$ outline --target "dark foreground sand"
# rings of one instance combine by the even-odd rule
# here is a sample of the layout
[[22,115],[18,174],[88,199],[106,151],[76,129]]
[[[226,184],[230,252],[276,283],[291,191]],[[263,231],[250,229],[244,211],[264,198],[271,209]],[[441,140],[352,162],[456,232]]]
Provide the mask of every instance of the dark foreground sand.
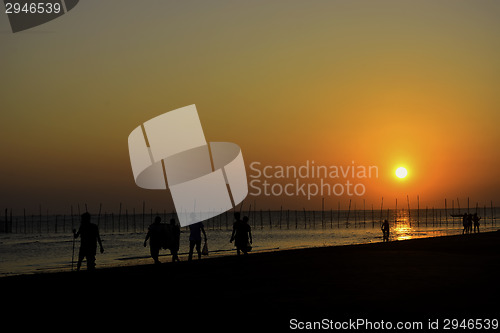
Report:
[[[94,272],[71,272],[5,277],[0,279],[3,320],[18,322],[19,329],[26,325],[41,327],[93,328],[115,326],[115,330],[127,328],[129,332],[142,325],[141,331],[152,330],[168,331],[195,332],[194,327],[236,332],[240,329],[258,331],[287,331],[292,317],[306,322],[326,318],[338,321],[361,318],[377,321],[417,320],[427,324],[429,319],[444,318],[470,319],[500,317],[500,231],[473,235],[443,237],[363,245],[305,249],[250,254],[248,258],[226,257],[204,258],[200,261],[138,266],[101,269]],[[69,325],[66,318],[72,318],[73,322]]]

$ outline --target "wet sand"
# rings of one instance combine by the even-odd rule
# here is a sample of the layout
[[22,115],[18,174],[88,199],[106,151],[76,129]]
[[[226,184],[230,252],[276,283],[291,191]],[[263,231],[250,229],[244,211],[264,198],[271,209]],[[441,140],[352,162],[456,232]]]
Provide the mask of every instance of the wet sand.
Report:
[[194,328],[215,328],[225,331],[272,328],[282,331],[288,330],[290,319],[312,321],[324,319],[343,320],[362,318],[379,321],[416,320],[427,323],[430,318],[492,318],[500,314],[500,231],[480,234],[441,237],[372,244],[279,251],[267,253],[251,253],[247,258],[232,256],[212,258],[204,257],[199,261],[125,267],[98,269],[94,272],[67,272],[5,277],[0,279],[3,315],[7,318],[33,318],[29,321],[20,320],[21,324],[36,324],[51,328],[62,324],[61,318],[78,318],[78,326],[92,328],[92,321],[99,321],[98,326],[109,325],[125,327],[132,323],[144,325],[145,330],[155,323],[163,326],[163,331],[176,322],[189,332]]

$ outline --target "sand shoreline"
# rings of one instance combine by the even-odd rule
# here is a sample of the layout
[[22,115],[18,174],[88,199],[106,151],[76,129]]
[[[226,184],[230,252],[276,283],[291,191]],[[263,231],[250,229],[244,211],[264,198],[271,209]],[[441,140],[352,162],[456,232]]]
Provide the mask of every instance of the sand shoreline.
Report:
[[[219,327],[221,320],[238,326],[240,316],[253,318],[245,327],[267,325],[287,331],[289,319],[316,320],[324,318],[348,319],[361,317],[382,320],[397,320],[409,318],[425,321],[433,318],[449,316],[475,318],[497,316],[500,312],[500,231],[479,234],[438,237],[382,243],[285,250],[250,254],[248,258],[225,256],[172,264],[128,266],[99,269],[94,272],[62,272],[0,277],[3,298],[15,307],[39,299],[53,299],[55,304],[64,304],[72,292],[77,300],[92,295],[103,303],[102,311],[126,309],[139,316],[158,312],[170,319],[194,316],[203,319],[203,325]],[[57,311],[66,312],[66,307],[60,306]],[[102,312],[95,311],[96,317]]]

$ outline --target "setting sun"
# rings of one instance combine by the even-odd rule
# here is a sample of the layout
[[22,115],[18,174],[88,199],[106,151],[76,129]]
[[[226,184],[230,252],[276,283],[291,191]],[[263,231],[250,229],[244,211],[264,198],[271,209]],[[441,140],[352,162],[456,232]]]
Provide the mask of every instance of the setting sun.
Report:
[[405,178],[407,175],[407,170],[403,167],[399,167],[396,171],[396,176],[399,178]]

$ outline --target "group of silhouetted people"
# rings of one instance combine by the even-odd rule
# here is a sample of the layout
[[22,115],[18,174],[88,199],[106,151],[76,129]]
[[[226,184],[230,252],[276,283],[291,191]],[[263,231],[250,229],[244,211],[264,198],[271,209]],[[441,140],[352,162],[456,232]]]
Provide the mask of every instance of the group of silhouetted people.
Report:
[[[150,226],[144,242],[146,248],[148,239],[150,240],[150,254],[156,264],[160,263],[158,259],[160,249],[170,249],[172,256],[172,261],[179,261],[178,254],[180,239],[180,227],[175,223],[175,219],[170,220],[170,226],[164,226],[161,222],[161,218],[157,216],[154,223]],[[242,251],[245,256],[251,250],[253,241],[250,227],[247,216],[243,217],[243,220],[240,219],[240,213],[236,212],[234,215],[235,219],[230,242],[234,241],[238,257]],[[207,240],[207,236],[202,221],[189,225],[190,234],[189,237],[189,248],[188,261],[192,261],[194,250],[195,248],[199,260],[202,255],[208,255]],[[201,248],[202,236],[203,234],[204,244],[203,249]]]
[[233,229],[230,241],[232,243],[234,239],[238,257],[242,251],[244,255],[247,255],[250,250],[251,252],[253,242],[252,237],[250,224],[249,226],[248,221],[249,220],[247,216],[243,217],[243,220],[240,220],[240,215],[238,212],[234,214],[235,218],[235,222],[233,224]]
[[170,224],[161,223],[161,219],[158,215],[153,223],[148,227],[148,231],[143,244],[145,248],[149,239],[150,247],[150,253],[156,265],[160,263],[158,258],[160,249],[170,249],[172,257],[172,262],[179,261],[178,255],[180,240],[180,228],[176,223],[175,219],[170,219]]
[[[180,261],[178,254],[180,242],[181,229],[174,218],[170,219],[170,224],[162,223],[160,216],[156,216],[155,220],[149,227],[143,244],[145,248],[149,240],[150,254],[155,264],[160,264],[159,255],[161,249],[169,249],[172,257],[172,262],[176,262]],[[91,270],[95,269],[95,257],[98,243],[102,254],[104,251],[99,233],[99,227],[95,224],[91,223],[91,215],[87,212],[81,215],[81,224],[78,231],[73,229],[74,240],[80,236],[81,241],[77,264],[77,270],[79,272],[83,259],[87,259],[87,270]],[[253,241],[250,227],[247,215],[240,220],[240,213],[236,212],[230,242],[234,242],[238,257],[242,251],[245,256],[251,251]],[[188,261],[192,260],[194,249],[197,251],[198,259],[201,259],[202,254],[208,255],[207,236],[202,221],[189,225],[190,234],[189,237],[189,250]],[[202,251],[201,244],[203,234],[204,246]],[[74,241],[73,243],[73,257],[74,255]]]
[[[472,214],[464,213],[462,217],[463,219],[463,226],[464,228],[462,234],[472,233],[472,232],[476,233],[480,233],[480,225],[479,221],[482,219],[476,213]],[[383,233],[383,242],[388,242],[390,234],[390,229],[388,220],[384,220],[383,224],[381,225],[381,229]],[[457,216],[456,214],[452,216]]]
[[478,232],[479,234],[479,226],[480,226],[479,222],[482,218],[478,217],[477,213],[472,214],[464,213],[462,219],[463,217],[463,226],[464,228],[462,234],[471,233],[472,233],[472,228],[474,228],[474,233]]

